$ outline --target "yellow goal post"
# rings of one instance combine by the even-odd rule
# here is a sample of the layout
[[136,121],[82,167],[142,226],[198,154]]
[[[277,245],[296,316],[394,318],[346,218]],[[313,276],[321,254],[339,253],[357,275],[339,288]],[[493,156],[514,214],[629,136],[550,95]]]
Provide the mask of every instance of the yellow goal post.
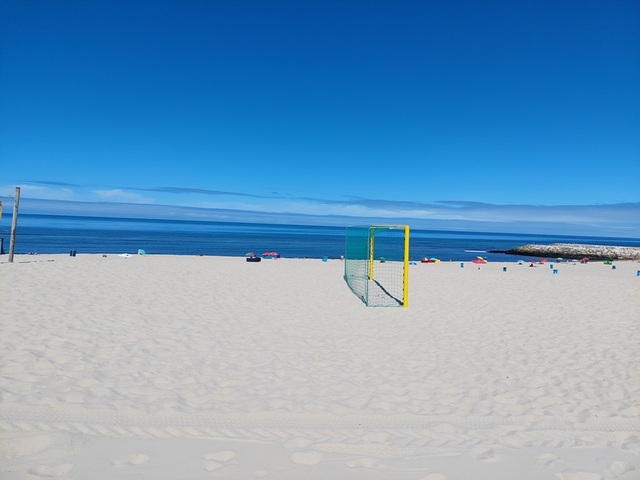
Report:
[[368,306],[398,306],[406,308],[408,304],[409,262],[409,247],[410,229],[408,225],[373,225],[369,226],[347,226],[345,245],[345,267],[344,278],[350,289]]

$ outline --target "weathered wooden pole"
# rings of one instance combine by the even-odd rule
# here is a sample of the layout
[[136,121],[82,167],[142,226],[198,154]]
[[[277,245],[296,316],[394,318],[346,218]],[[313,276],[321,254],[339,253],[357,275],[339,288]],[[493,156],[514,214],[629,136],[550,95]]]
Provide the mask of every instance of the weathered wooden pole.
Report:
[[17,225],[18,212],[20,193],[20,187],[16,187],[16,190],[14,202],[14,207],[12,221],[12,226],[10,240],[9,256],[8,260],[11,264],[13,262],[15,242],[16,233]]

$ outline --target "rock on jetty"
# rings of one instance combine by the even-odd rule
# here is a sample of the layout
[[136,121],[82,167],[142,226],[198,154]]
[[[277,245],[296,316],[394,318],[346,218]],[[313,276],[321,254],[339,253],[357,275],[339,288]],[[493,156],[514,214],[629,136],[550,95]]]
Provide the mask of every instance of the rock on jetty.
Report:
[[591,260],[635,260],[640,259],[640,247],[627,247],[579,244],[557,243],[547,245],[531,244],[515,248],[501,253],[505,253],[514,255],[533,256],[574,259],[588,258]]

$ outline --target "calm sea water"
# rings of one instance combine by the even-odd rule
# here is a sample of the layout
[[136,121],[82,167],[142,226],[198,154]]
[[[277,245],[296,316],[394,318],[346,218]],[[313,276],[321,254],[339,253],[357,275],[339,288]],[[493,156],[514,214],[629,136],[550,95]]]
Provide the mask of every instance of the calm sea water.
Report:
[[[268,251],[276,251],[284,258],[339,258],[344,254],[346,227],[285,225],[159,220],[20,214],[16,235],[15,254],[38,253],[68,253],[71,249],[81,253],[137,253],[139,248],[150,254],[241,256],[253,251],[258,255]],[[581,243],[640,247],[640,239],[470,232],[459,232],[411,229],[410,256],[413,261],[426,257],[434,257],[442,260],[469,261],[480,255],[494,261],[516,261],[519,257],[502,254],[487,253],[491,250],[506,250],[529,243]],[[0,237],[4,237],[4,251],[8,252],[12,217],[6,214],[0,222]]]

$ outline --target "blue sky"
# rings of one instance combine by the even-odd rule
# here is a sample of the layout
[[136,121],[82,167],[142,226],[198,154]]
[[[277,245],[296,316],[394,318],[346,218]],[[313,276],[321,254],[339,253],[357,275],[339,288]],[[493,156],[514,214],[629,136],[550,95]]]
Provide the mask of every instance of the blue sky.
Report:
[[16,185],[21,187],[21,213],[72,213],[159,217],[175,215],[196,218],[273,221],[293,220],[303,223],[357,223],[361,219],[403,220],[419,227],[640,237],[640,3],[636,1],[303,1],[69,1],[5,0],[0,6],[0,193],[7,212]]

